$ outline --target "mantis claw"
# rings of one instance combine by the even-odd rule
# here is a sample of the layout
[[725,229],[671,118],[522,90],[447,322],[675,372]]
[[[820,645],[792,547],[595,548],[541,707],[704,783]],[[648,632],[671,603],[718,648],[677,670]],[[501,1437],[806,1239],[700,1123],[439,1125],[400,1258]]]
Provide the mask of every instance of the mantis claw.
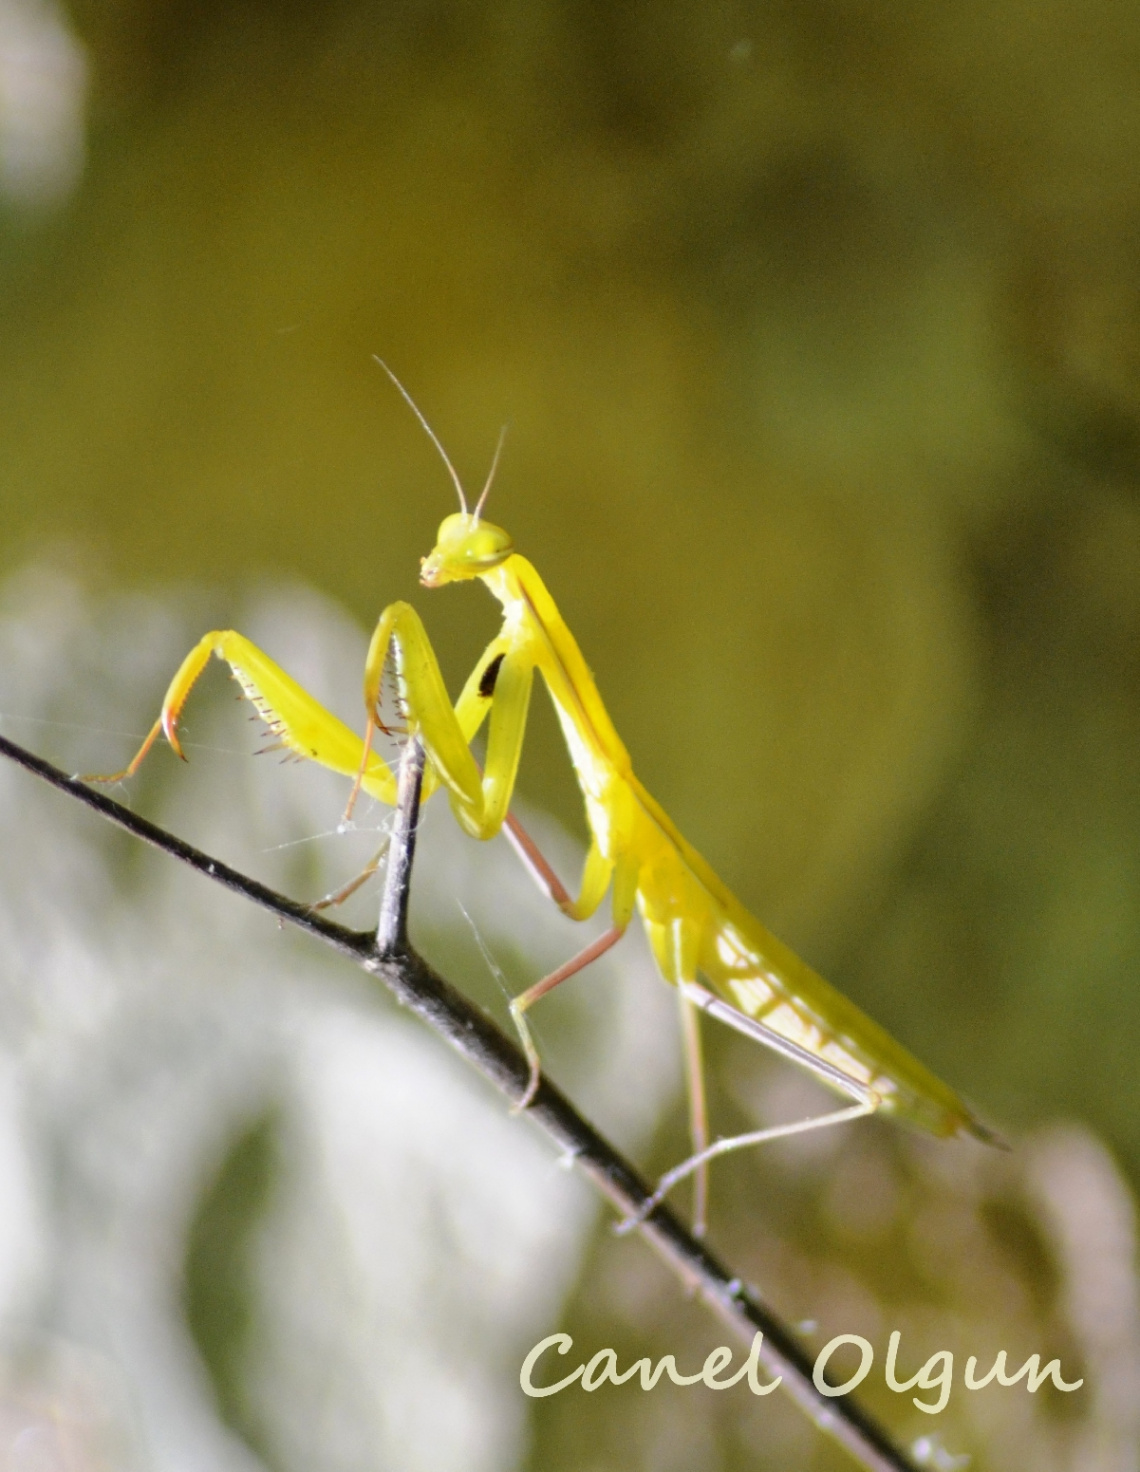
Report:
[[533,1102],[541,1080],[541,1072],[539,1063],[535,1059],[531,1065],[527,1086],[523,1094],[519,1100],[512,1104],[509,1111],[512,1116],[523,1113]]
[[164,710],[160,718],[162,730],[170,747],[182,761],[189,762],[183,750],[178,736],[177,725],[177,715],[172,711]]
[[660,1203],[659,1196],[656,1192],[654,1197],[650,1197],[636,1213],[627,1216],[615,1223],[612,1230],[615,1236],[624,1236],[641,1226],[648,1218]]
[[[665,1197],[675,1184],[692,1170],[695,1157],[667,1173],[662,1177],[653,1193],[644,1201],[637,1211],[616,1223],[613,1230],[616,1235],[625,1235],[643,1224],[663,1202]],[[705,1235],[706,1225],[703,1221],[697,1221],[691,1229],[692,1235],[699,1239]]]
[[522,1113],[532,1104],[541,1080],[541,1062],[529,1030],[523,1016],[525,1006],[519,1003],[525,999],[516,998],[510,1005],[510,1012],[520,1038],[529,1068],[527,1085],[520,1099],[511,1105],[509,1113],[513,1116]]
[[[357,799],[362,787],[368,764],[374,732],[378,723],[378,718],[371,707],[368,717],[360,762],[341,822],[342,828],[350,824]],[[381,730],[385,729],[381,723]]]

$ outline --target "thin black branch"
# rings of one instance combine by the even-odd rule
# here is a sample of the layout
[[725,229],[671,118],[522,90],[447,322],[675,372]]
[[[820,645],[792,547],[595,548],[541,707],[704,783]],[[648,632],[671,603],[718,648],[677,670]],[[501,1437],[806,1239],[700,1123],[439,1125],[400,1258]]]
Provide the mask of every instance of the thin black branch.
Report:
[[418,735],[411,737],[404,749],[399,769],[397,799],[390,842],[389,855],[376,935],[376,948],[382,956],[395,956],[409,951],[407,924],[412,864],[414,860],[425,760],[424,748]]
[[[513,1104],[522,1098],[528,1084],[528,1065],[518,1047],[454,987],[436,974],[408,943],[406,933],[407,898],[422,773],[423,750],[415,740],[406,745],[383,909],[384,945],[376,933],[353,931],[274,891],[190,845],[0,735],[0,753],[91,808],[124,829],[325,942],[363,967],[457,1050]],[[870,1472],[916,1472],[915,1464],[893,1443],[884,1429],[847,1396],[832,1398],[822,1395],[812,1380],[813,1360],[787,1326],[703,1245],[694,1238],[667,1205],[659,1205],[637,1229],[690,1292],[697,1294],[743,1343],[750,1345],[757,1331],[764,1335],[759,1361],[770,1376],[783,1376],[783,1387],[817,1427],[843,1445]],[[624,1217],[635,1216],[645,1206],[652,1189],[623,1157],[581,1117],[566,1097],[544,1077],[526,1113]]]

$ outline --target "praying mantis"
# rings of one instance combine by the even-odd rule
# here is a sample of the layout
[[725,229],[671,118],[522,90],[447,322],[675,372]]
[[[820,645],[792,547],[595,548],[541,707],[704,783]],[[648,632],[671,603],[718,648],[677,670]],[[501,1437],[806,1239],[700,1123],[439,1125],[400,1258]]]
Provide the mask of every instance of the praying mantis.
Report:
[[[501,435],[482,494],[470,511],[462,483],[438,437],[394,373],[380,362],[436,447],[458,494],[460,510],[442,520],[433,550],[421,562],[420,582],[430,590],[454,582],[482,581],[502,607],[502,623],[452,705],[423,622],[411,604],[396,601],[383,610],[371,640],[364,671],[365,730],[363,739],[317,701],[261,650],[235,630],[211,630],[187,655],[166,691],[159,717],[125,770],[89,780],[116,782],[133,776],[161,734],[184,761],[177,728],[186,699],[212,656],[224,661],[283,748],[354,780],[346,818],[360,791],[389,806],[396,804],[396,777],[374,749],[385,668],[393,667],[407,724],[426,749],[423,800],[442,787],[461,829],[482,841],[503,830],[536,880],[566,917],[584,922],[610,897],[611,925],[601,936],[511,1001],[510,1009],[529,1067],[529,1081],[515,1109],[526,1109],[539,1086],[541,1061],[525,1016],[534,1003],[617,944],[638,910],[658,969],[679,997],[693,1155],[663,1177],[636,1220],[648,1215],[680,1179],[695,1175],[694,1231],[705,1231],[708,1163],[730,1150],[880,1112],[939,1136],[965,1134],[993,1144],[997,1139],[957,1094],[754,918],[727,888],[638,780],[577,643],[537,571],[514,547],[509,534],[482,516],[502,448]],[[698,1017],[701,1011],[803,1067],[849,1103],[827,1113],[709,1143]],[[570,894],[510,809],[536,671],[552,698],[585,805],[589,843],[577,896]],[[486,720],[488,731],[482,769],[469,748]]]

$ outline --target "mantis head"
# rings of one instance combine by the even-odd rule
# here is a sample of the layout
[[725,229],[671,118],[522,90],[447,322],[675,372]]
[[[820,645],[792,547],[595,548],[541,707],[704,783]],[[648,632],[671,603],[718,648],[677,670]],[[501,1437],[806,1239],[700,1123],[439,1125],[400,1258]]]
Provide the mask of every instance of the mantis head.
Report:
[[421,560],[420,582],[427,587],[437,587],[449,582],[471,579],[490,571],[508,559],[514,551],[511,537],[500,528],[481,520],[481,513],[492,485],[506,434],[506,425],[501,431],[486,482],[473,512],[469,511],[466,496],[458,474],[441,442],[408,391],[384,361],[377,357],[376,361],[410,407],[442,459],[457,493],[461,510],[446,517],[439,527],[436,544],[429,556]]
[[435,546],[429,556],[421,560],[420,582],[428,587],[437,587],[449,582],[474,578],[503,563],[514,551],[512,540],[506,531],[466,511],[450,514],[440,525]]

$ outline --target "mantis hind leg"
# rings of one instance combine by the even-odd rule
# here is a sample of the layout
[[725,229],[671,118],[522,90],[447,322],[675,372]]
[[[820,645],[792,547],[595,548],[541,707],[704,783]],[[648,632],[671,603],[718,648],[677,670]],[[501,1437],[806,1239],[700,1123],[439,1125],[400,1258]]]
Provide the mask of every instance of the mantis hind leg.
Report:
[[[694,1154],[661,1177],[655,1190],[635,1215],[618,1224],[619,1235],[638,1225],[650,1215],[674,1187],[690,1175],[696,1175],[698,1183],[703,1180],[709,1163],[721,1155],[762,1143],[840,1124],[869,1115],[877,1109],[878,1102],[861,1101],[841,1109],[787,1124],[763,1129],[721,1139]],[[705,1225],[694,1222],[693,1233],[697,1236],[703,1235]]]
[[707,1229],[707,1212],[709,1195],[707,1158],[708,1138],[708,1114],[698,1010],[689,991],[698,968],[700,929],[683,916],[677,915],[668,921],[654,921],[645,916],[647,934],[662,976],[677,988],[684,1072],[687,1092],[692,1169],[685,1173],[694,1175],[692,1230],[695,1237],[703,1237]]
[[694,1013],[699,1009],[745,1035],[809,1069],[818,1079],[855,1101],[846,1107],[790,1123],[748,1132],[705,1145],[661,1178],[654,1193],[644,1202],[636,1214],[619,1224],[618,1231],[623,1234],[644,1221],[674,1187],[689,1176],[696,1174],[699,1183],[710,1162],[721,1155],[776,1139],[830,1127],[872,1114],[881,1106],[882,1098],[873,1088],[747,1015],[693,983],[682,983],[679,988],[684,1004]]
[[677,988],[683,1052],[689,1111],[689,1122],[694,1179],[693,1198],[693,1235],[701,1239],[706,1233],[709,1189],[708,1178],[708,1112],[698,1010],[682,988]]

